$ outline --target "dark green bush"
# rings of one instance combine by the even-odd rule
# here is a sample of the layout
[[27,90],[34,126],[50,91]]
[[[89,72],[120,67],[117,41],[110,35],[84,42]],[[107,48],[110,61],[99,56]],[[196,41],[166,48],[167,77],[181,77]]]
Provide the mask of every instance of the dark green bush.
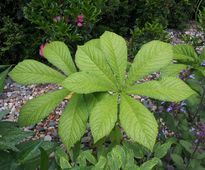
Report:
[[93,1],[82,1],[78,0],[70,1],[59,1],[37,0],[33,0],[29,3],[28,3],[24,9],[24,14],[26,19],[28,19],[31,23],[35,25],[34,30],[41,30],[43,34],[42,35],[42,39],[44,43],[51,40],[60,40],[65,42],[69,44],[70,48],[75,49],[76,45],[86,41],[90,39],[93,35],[92,36],[92,31],[94,26],[97,21],[100,11],[95,5]]
[[[0,10],[0,22],[2,26],[0,34],[2,40],[1,44],[0,63],[6,63],[11,64],[16,63],[24,58],[30,58],[39,57],[38,52],[39,46],[51,40],[59,40],[63,41],[69,45],[72,52],[74,52],[77,44],[82,44],[86,41],[99,35],[106,30],[113,31],[129,39],[131,35],[129,31],[137,27],[141,29],[145,27],[145,23],[151,23],[156,22],[164,28],[169,27],[177,28],[182,28],[187,24],[188,20],[193,19],[198,5],[200,10],[205,2],[198,0],[141,0],[137,1],[123,0],[100,0],[96,1],[92,0],[85,1],[77,0],[70,1],[38,0],[26,0],[22,1],[6,0],[4,4],[1,1]],[[14,28],[14,31],[8,31],[9,26]],[[81,17],[82,22],[78,22],[77,16]],[[9,21],[5,21],[5,17],[10,18]],[[147,41],[142,40],[141,44]],[[159,37],[158,34],[155,38]]]
[[169,38],[170,40],[168,33],[163,29],[165,29],[162,24],[160,24],[157,22],[151,22],[153,23],[146,22],[144,26],[145,27],[139,28],[141,27],[137,27],[132,30],[131,31],[131,36],[129,44],[130,46],[130,54],[132,57],[135,56],[140,47],[147,42],[151,41],[152,40],[159,40],[167,42],[169,42]]

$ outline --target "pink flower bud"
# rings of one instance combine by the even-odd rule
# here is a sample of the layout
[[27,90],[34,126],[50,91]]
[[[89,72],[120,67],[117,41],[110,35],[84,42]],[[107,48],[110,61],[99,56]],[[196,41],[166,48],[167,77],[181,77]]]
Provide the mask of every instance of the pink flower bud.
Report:
[[42,58],[43,56],[43,50],[45,46],[47,43],[43,44],[41,44],[39,50],[39,54]]
[[82,27],[84,25],[80,22],[78,22],[77,25],[78,27]]
[[61,16],[56,16],[54,17],[53,18],[54,23],[55,22],[59,22],[61,20]]
[[75,23],[83,23],[83,20],[84,16],[82,15],[78,15],[76,19],[75,18]]

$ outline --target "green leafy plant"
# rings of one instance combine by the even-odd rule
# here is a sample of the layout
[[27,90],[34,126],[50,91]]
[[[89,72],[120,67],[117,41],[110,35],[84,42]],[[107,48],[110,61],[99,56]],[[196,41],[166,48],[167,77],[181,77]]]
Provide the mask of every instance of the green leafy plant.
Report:
[[156,72],[170,63],[172,59],[172,45],[158,41],[152,41],[144,45],[137,54],[127,74],[126,75],[127,63],[127,49],[125,40],[121,37],[111,32],[105,32],[99,39],[91,40],[84,45],[78,47],[76,54],[76,64],[81,72],[77,72],[67,47],[63,42],[52,42],[45,46],[43,54],[47,60],[63,72],[62,73],[34,60],[26,60],[18,64],[10,73],[11,78],[19,83],[25,84],[40,83],[54,83],[65,87],[36,98],[28,102],[22,107],[19,118],[20,125],[24,126],[37,123],[48,115],[58,104],[62,100],[69,94],[70,101],[61,116],[59,124],[59,136],[68,149],[83,136],[86,128],[88,118],[93,137],[95,143],[108,135],[118,122],[130,138],[135,141],[152,150],[157,136],[157,123],[152,113],[138,101],[134,100],[130,95],[135,94],[168,101],[180,101],[185,99],[195,93],[191,88],[178,78],[169,77],[142,83],[136,81],[151,73]]
[[205,165],[203,160],[205,155],[200,153],[204,148],[204,123],[205,119],[204,112],[205,105],[204,104],[205,99],[205,95],[204,63],[205,49],[199,54],[196,53],[194,49],[191,45],[184,44],[180,44],[173,47],[174,57],[174,63],[169,65],[161,70],[163,76],[175,77],[179,77],[185,81],[188,85],[198,93],[189,97],[183,104],[178,103],[172,104],[169,108],[169,113],[161,114],[161,116],[170,130],[174,132],[175,136],[178,141],[175,147],[173,147],[173,151],[170,156],[176,168],[181,169],[203,169]]
[[150,22],[152,23],[146,22],[145,24],[142,28],[140,27],[136,27],[132,30],[131,31],[131,37],[129,41],[130,53],[132,56],[136,56],[135,55],[142,45],[150,41],[155,40],[160,40],[165,42],[169,42],[170,38],[165,30],[165,29],[162,24],[159,24],[159,23],[155,21],[156,22]]
[[39,149],[41,147],[42,148],[49,154],[53,151],[55,147],[54,143],[51,143],[38,140],[33,141],[27,139],[30,139],[33,134],[33,132],[29,131],[23,131],[23,129],[19,128],[16,122],[3,121],[2,118],[9,112],[6,110],[4,110],[0,112],[0,154],[1,158],[0,163],[0,169],[36,169],[40,164],[40,153],[41,153]]
[[199,11],[198,18],[199,24],[203,30],[204,32],[205,30],[205,6],[203,9]]
[[101,169],[110,170],[108,169],[117,170],[122,169],[127,170],[131,169],[142,170],[150,170],[157,165],[160,161],[160,159],[156,157],[151,158],[150,160],[146,161],[139,166],[138,165],[135,160],[135,153],[133,152],[139,152],[136,150],[132,150],[134,149],[130,147],[129,143],[127,143],[122,146],[118,145],[117,145],[105,154],[99,154],[97,158],[94,156],[91,150],[81,151],[77,157],[76,161],[71,161],[66,153],[60,148],[56,149],[55,156],[57,164],[61,169],[69,168],[72,169],[78,168],[82,168],[90,170],[96,170]]
[[[11,68],[11,66],[7,65],[0,65],[0,71],[1,71],[3,72],[0,72],[0,92],[1,94],[4,88],[5,80],[7,76],[7,75],[9,72]],[[1,70],[3,69],[4,71]]]
[[88,40],[92,38],[92,35],[95,24],[99,19],[99,15],[101,10],[96,7],[94,2],[90,1],[82,1],[78,0],[72,1],[57,1],[59,2],[53,1],[42,0],[44,1],[36,0],[31,0],[24,8],[24,14],[25,18],[29,20],[36,28],[36,30],[40,29],[43,34],[42,38],[44,42],[58,40],[63,41],[68,44],[69,48],[72,49],[72,53],[74,51],[77,45]]
[[174,55],[175,63],[169,65],[161,71],[163,76],[175,76],[175,77],[180,75],[180,72],[186,72],[186,69],[190,70],[189,71],[188,76],[192,75],[193,79],[187,79],[186,81],[190,86],[193,89],[198,93],[194,95],[188,99],[188,105],[190,116],[192,120],[196,118],[200,114],[202,119],[204,119],[203,108],[204,108],[203,104],[204,98],[204,94],[205,86],[204,88],[205,78],[204,80],[205,72],[204,66],[205,56],[205,49],[203,49],[200,55],[197,54],[194,49],[191,45],[184,44],[181,44],[174,46],[173,51],[174,51]]

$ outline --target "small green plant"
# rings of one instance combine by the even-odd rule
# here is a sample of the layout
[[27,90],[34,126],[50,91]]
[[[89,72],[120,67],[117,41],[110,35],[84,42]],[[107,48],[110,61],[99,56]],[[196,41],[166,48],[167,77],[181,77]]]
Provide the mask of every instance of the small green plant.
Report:
[[133,29],[135,30],[131,30],[131,37],[129,43],[130,48],[130,52],[132,56],[136,56],[135,55],[142,45],[150,41],[155,40],[160,40],[165,42],[169,42],[170,37],[169,37],[167,32],[163,29],[166,29],[160,24],[156,22],[151,22],[153,23],[146,22],[143,28],[137,27]]
[[129,95],[134,94],[151,97],[159,100],[172,101],[180,101],[185,99],[195,93],[192,89],[181,80],[177,78],[169,77],[142,83],[136,81],[151,73],[156,72],[166,66],[171,62],[173,54],[171,45],[160,41],[152,41],[144,45],[137,54],[128,72],[126,72],[127,66],[127,49],[125,40],[121,37],[111,32],[105,32],[99,39],[95,39],[88,42],[84,45],[78,47],[76,54],[76,65],[80,71],[76,73],[76,68],[71,58],[70,52],[65,44],[61,42],[53,42],[46,45],[44,49],[43,54],[47,60],[61,71],[57,71],[39,62],[32,60],[26,60],[18,64],[10,73],[11,78],[21,84],[54,83],[63,87],[58,90],[36,98],[27,102],[20,111],[19,122],[21,126],[25,126],[36,123],[47,116],[65,97],[71,98],[62,115],[59,122],[59,135],[65,145],[68,149],[76,143],[83,135],[87,126],[87,121],[89,118],[89,124],[93,138],[95,143],[104,137],[108,136],[118,122],[130,138],[135,141],[151,150],[153,149],[158,131],[157,123],[152,113],[138,101],[135,100]]
[[3,64],[14,64],[10,62],[14,62],[17,60],[18,56],[11,56],[12,51],[15,51],[15,48],[22,42],[23,38],[22,26],[16,23],[14,23],[12,19],[8,17],[4,17],[3,19],[2,17],[2,26],[0,29],[0,40],[1,38],[0,47],[0,63]]
[[199,46],[202,46],[203,44],[203,40],[204,36],[200,35],[196,35],[198,34],[196,33],[193,35],[185,34],[181,34],[180,37],[184,42],[184,43],[189,44],[191,45],[195,48]]
[[4,88],[5,80],[7,76],[7,75],[9,72],[11,68],[11,66],[7,65],[0,65],[0,72],[1,70],[0,75],[0,94],[1,94]]
[[204,32],[205,30],[205,6],[203,9],[199,11],[198,18],[199,24]]
[[29,131],[28,132],[24,131],[20,128],[18,126],[16,122],[11,122],[3,120],[1,119],[9,112],[6,110],[2,111],[0,111],[0,158],[1,156],[0,163],[0,169],[35,169],[40,166],[42,160],[41,155],[42,155],[41,150],[43,150],[49,155],[54,150],[55,146],[55,144],[50,142],[46,142],[39,140],[31,141],[33,140],[28,140],[28,138],[30,139],[33,134],[33,132]]
[[197,92],[196,94],[189,97],[188,99],[181,103],[172,103],[167,109],[168,113],[164,114],[160,114],[169,129],[174,132],[175,136],[179,140],[173,150],[171,154],[171,158],[176,168],[181,169],[204,169],[204,161],[205,155],[201,153],[201,149],[204,148],[205,126],[205,116],[204,112],[205,106],[205,67],[205,48],[199,55],[195,52],[194,48],[190,45],[184,44],[180,44],[173,47],[173,53],[174,63],[169,65],[161,70],[162,76],[168,77],[179,77],[185,81],[191,88]]
[[[191,79],[187,79],[186,81],[192,89],[194,89],[197,93],[189,98],[188,101],[187,105],[189,112],[189,116],[192,121],[194,121],[198,116],[201,119],[205,120],[203,109],[205,107],[203,103],[204,103],[205,98],[204,93],[205,95],[205,86],[204,88],[205,81],[204,76],[205,78],[205,67],[204,69],[205,63],[205,47],[199,56],[191,45],[184,44],[180,44],[175,46],[174,45],[173,52],[174,50],[174,55],[175,63],[169,65],[161,71],[163,76],[179,76],[180,74],[181,73],[186,72],[186,69],[190,70],[189,71],[188,76],[192,78]],[[183,75],[182,75],[181,79],[184,79]]]

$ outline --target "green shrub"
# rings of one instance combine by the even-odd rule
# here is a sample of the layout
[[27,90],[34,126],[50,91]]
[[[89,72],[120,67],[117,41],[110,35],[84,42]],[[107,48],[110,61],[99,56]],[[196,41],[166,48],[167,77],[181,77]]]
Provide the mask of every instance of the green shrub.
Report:
[[15,63],[15,62],[20,60],[19,56],[15,52],[18,45],[22,43],[23,37],[22,26],[18,24],[13,22],[11,18],[7,17],[4,17],[3,20],[3,25],[1,29],[0,27],[0,40],[1,38],[0,47],[0,60],[2,63],[3,64],[10,64]]
[[163,29],[165,29],[162,25],[157,22],[154,22],[150,23],[146,22],[144,27],[141,28],[137,27],[133,29],[135,30],[131,30],[131,36],[129,44],[130,46],[130,52],[131,56],[134,56],[143,44],[144,44],[152,40],[160,40],[165,42],[169,42],[169,38],[168,33]]
[[205,6],[203,9],[199,11],[198,17],[199,23],[203,31],[205,32]]
[[187,27],[188,22],[194,18],[194,14],[196,7],[196,2],[191,0],[183,0],[177,1],[179,0],[176,0],[172,1],[172,4],[169,9],[170,11],[170,13],[167,18],[168,20],[168,27],[173,28],[182,29],[186,27]]
[[97,8],[92,1],[82,1],[78,0],[72,1],[52,1],[42,0],[44,1],[38,0],[33,0],[29,3],[28,3],[24,9],[24,15],[29,21],[35,25],[35,29],[41,29],[42,33],[43,42],[54,40],[60,40],[66,42],[72,50],[76,48],[76,45],[81,43],[92,38],[92,31],[98,19],[98,15],[100,14],[100,9]]

